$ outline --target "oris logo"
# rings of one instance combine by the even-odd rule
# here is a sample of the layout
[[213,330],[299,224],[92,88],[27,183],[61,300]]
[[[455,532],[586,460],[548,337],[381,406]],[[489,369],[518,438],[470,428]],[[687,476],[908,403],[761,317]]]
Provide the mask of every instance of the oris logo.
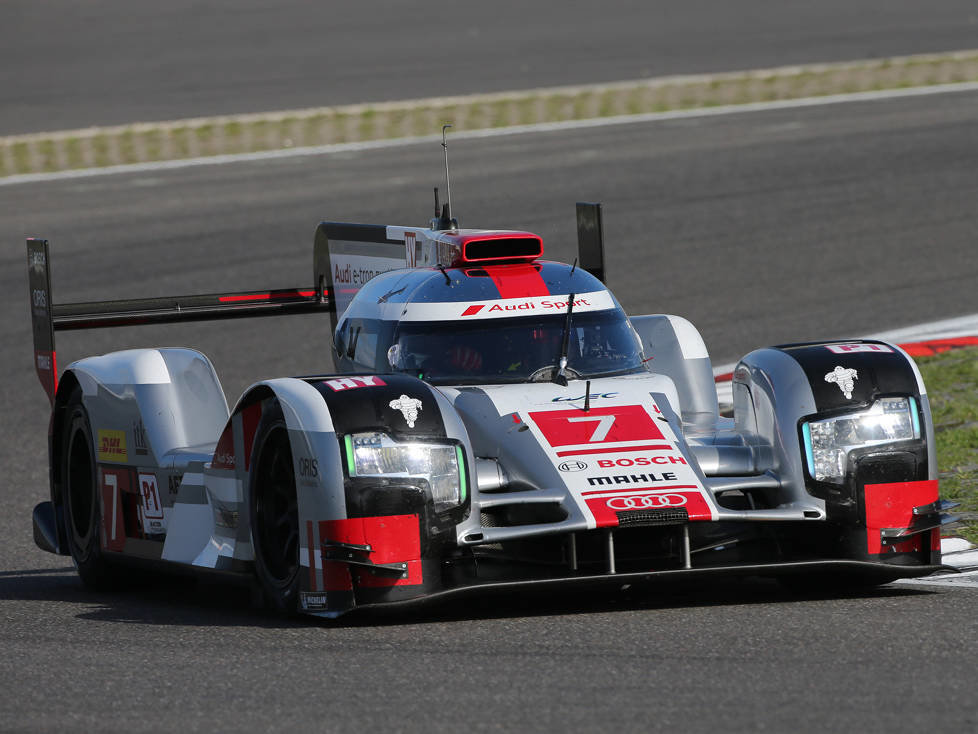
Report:
[[577,472],[582,471],[588,468],[588,464],[581,461],[567,461],[569,462],[564,462],[558,465],[558,469],[562,472]]
[[670,507],[679,507],[686,504],[687,498],[680,494],[661,494],[657,495],[616,497],[609,498],[606,502],[607,507],[613,510],[619,511],[623,510],[654,509]]

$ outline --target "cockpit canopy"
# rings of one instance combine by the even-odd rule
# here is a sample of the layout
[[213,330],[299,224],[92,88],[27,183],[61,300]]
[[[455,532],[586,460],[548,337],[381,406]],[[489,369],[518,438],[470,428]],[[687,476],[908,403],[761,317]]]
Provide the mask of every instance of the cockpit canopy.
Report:
[[[358,293],[338,325],[335,342],[338,369],[353,372],[406,372],[437,384],[488,384],[550,380],[557,368],[567,330],[567,377],[572,380],[645,371],[641,345],[620,305],[596,278],[585,272],[560,263],[542,262],[477,269],[395,271],[375,277]],[[534,269],[532,276],[553,295],[513,295],[511,288],[519,288],[519,277],[529,274],[528,268]],[[576,294],[568,330],[567,326],[568,294]]]

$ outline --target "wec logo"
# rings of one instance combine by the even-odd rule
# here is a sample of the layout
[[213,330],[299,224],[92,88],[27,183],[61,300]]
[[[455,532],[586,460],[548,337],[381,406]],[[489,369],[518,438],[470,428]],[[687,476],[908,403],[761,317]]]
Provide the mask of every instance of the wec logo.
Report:
[[555,403],[560,402],[569,402],[581,400],[588,398],[591,400],[602,399],[608,399],[616,397],[619,393],[617,392],[610,392],[606,393],[598,393],[582,394],[581,396],[573,397],[554,397],[551,402]]

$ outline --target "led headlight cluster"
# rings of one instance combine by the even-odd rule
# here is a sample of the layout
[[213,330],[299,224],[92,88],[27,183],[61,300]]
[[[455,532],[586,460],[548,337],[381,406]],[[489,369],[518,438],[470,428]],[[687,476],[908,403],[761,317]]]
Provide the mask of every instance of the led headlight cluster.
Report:
[[804,423],[802,427],[809,473],[818,481],[837,483],[842,483],[846,470],[849,452],[854,449],[920,438],[920,428],[916,402],[912,397],[888,397],[879,399],[867,410]]
[[422,442],[400,443],[383,433],[371,432],[348,435],[346,439],[348,470],[351,477],[374,476],[392,478],[408,478],[418,480],[430,491],[436,512],[446,510],[465,502],[466,487],[461,446]]

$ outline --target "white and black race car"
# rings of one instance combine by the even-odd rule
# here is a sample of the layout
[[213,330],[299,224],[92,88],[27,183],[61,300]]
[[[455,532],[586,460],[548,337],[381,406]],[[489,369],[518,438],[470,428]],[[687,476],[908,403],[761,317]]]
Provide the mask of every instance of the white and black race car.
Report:
[[[363,606],[407,603],[492,589],[633,586],[664,578],[728,574],[835,579],[871,584],[930,573],[941,567],[939,531],[949,505],[939,499],[931,413],[924,385],[912,360],[893,344],[863,340],[785,345],[753,351],[740,361],[733,374],[734,417],[720,417],[711,365],[703,340],[690,322],[673,315],[627,316],[602,281],[600,207],[578,204],[581,262],[570,265],[543,260],[542,240],[529,232],[459,229],[446,210],[426,228],[322,222],[316,230],[313,286],[308,290],[52,305],[47,242],[28,240],[36,370],[50,396],[50,498],[34,509],[34,539],[44,550],[72,556],[84,584],[96,588],[120,583],[131,567],[200,570],[253,581],[273,607],[331,618]],[[130,350],[82,359],[56,373],[55,330],[319,311],[331,319],[335,363],[342,374],[265,380],[250,386],[230,411],[212,363],[197,350],[168,348]]]

